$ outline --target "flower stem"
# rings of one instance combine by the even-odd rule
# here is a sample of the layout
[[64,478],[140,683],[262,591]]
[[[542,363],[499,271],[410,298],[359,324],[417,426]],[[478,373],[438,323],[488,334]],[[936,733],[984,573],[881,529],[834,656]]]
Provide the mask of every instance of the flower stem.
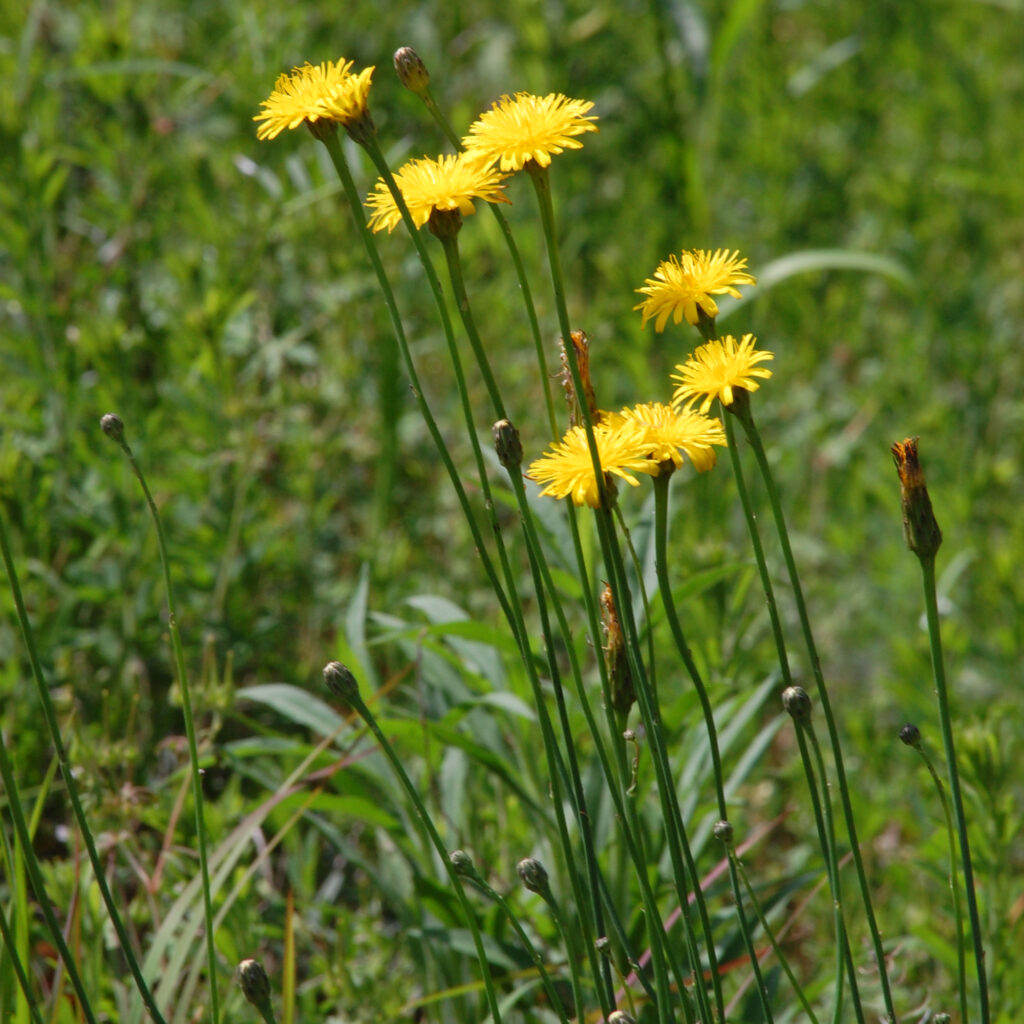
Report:
[[0,515],[0,548],[14,598],[16,610],[45,722],[59,763],[62,776],[76,822],[81,833],[99,890],[135,984],[148,1011],[156,1024],[166,1024],[143,975],[107,880],[81,800],[77,780],[62,736],[49,690],[44,677],[36,646],[34,633],[24,603],[18,578],[11,555],[3,517]]
[[978,980],[981,1024],[990,1024],[990,1015],[988,989],[985,968],[985,957],[967,828],[956,758],[947,684],[945,673],[936,591],[935,570],[935,556],[920,556],[933,671],[943,744],[953,807],[954,820],[959,840],[974,955]]
[[797,611],[806,648],[828,732],[836,774],[836,780],[867,921],[872,940],[888,1022],[893,1024],[897,1021],[885,959],[885,954],[871,899],[870,890],[857,835],[855,821],[838,733],[817,650],[779,496],[761,439],[751,414],[748,391],[736,390],[735,396],[745,396],[727,408],[738,417],[753,452],[766,488]]
[[211,1020],[215,1024],[220,1024],[220,1011],[216,972],[217,966],[208,856],[208,839],[205,819],[202,780],[190,688],[175,607],[167,547],[160,515],[141,469],[122,433],[117,436],[112,435],[127,458],[142,491],[155,528],[165,588],[165,598],[168,610],[168,623],[176,673],[179,683],[189,755],[194,812],[200,870],[205,926],[205,939],[209,980]]

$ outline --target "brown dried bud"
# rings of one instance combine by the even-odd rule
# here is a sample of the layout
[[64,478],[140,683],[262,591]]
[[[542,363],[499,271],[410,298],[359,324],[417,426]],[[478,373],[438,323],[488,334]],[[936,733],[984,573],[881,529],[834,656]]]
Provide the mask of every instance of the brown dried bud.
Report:
[[[576,359],[583,390],[583,395],[592,423],[600,422],[601,417],[590,375],[589,358],[589,339],[583,331],[571,331],[570,342]],[[565,339],[560,339],[561,372],[560,380],[569,410],[570,427],[583,424],[583,417],[579,400],[576,394],[575,383],[565,346]]]
[[628,662],[624,637],[610,585],[606,583],[602,590],[600,598],[602,629],[606,641],[603,648],[609,683],[610,700],[613,708],[619,714],[627,715],[636,699],[635,689]]
[[921,559],[933,559],[942,542],[942,534],[934,515],[918,456],[918,438],[914,437],[892,445],[891,449],[900,480],[904,530],[907,546]]

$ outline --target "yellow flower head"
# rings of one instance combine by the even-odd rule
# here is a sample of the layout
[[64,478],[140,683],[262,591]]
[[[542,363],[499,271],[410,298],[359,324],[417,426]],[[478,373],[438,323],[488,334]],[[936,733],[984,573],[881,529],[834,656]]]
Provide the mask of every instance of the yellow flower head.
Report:
[[[549,452],[530,465],[527,476],[537,482],[547,485],[540,494],[561,498],[570,496],[575,504],[599,508],[600,496],[584,426],[571,427],[560,442],[553,443]],[[613,474],[635,487],[639,482],[626,471],[657,474],[657,464],[650,457],[654,444],[648,439],[646,427],[633,421],[622,420],[613,424],[604,421],[593,428],[601,468],[605,474]]]
[[638,292],[647,297],[633,309],[642,310],[642,324],[655,317],[655,331],[662,332],[670,314],[677,325],[684,317],[692,325],[698,324],[698,307],[709,317],[716,317],[719,308],[711,295],[727,294],[737,298],[741,295],[736,289],[736,285],[753,285],[757,280],[746,271],[747,259],[739,257],[738,252],[693,250],[682,252],[678,257],[673,255],[657,267],[653,278],[648,278]]
[[713,468],[717,460],[713,445],[724,446],[728,443],[719,418],[711,418],[689,409],[676,410],[662,403],[652,402],[624,409],[614,417],[633,421],[647,427],[648,439],[654,446],[651,457],[659,463],[671,460],[677,469],[683,465],[683,455],[687,456],[698,471],[703,472]]
[[594,106],[592,102],[567,98],[559,93],[541,97],[521,92],[513,97],[505,95],[469,127],[469,134],[462,140],[466,150],[477,154],[488,163],[498,162],[502,171],[519,171],[531,160],[541,167],[549,167],[552,154],[560,154],[566,149],[579,149],[583,144],[574,137],[598,129],[594,122],[597,118],[586,113]]
[[760,362],[773,359],[773,353],[756,349],[754,335],[747,334],[738,342],[731,334],[698,347],[685,363],[676,367],[679,372],[671,376],[678,384],[673,395],[673,406],[679,407],[685,404],[693,405],[703,397],[699,412],[706,414],[716,396],[728,407],[734,401],[733,388],[754,392],[760,387],[757,378],[769,379],[773,373],[766,368],[757,366]]
[[[495,169],[468,154],[440,155],[436,161],[427,158],[409,160],[395,175],[395,180],[417,228],[426,224],[434,211],[460,211],[464,216],[474,213],[474,198],[493,202],[506,202],[500,182],[506,177]],[[401,222],[401,214],[384,180],[380,178],[366,202],[372,211],[370,225],[375,232],[385,228],[390,231]]]
[[285,129],[293,129],[306,122],[315,123],[320,120],[335,122],[347,126],[366,115],[368,93],[374,67],[369,67],[357,74],[350,72],[354,62],[341,59],[336,62],[329,61],[315,66],[308,64],[294,68],[290,74],[280,74],[270,97],[261,103],[262,111],[252,119],[263,122],[257,129],[258,139],[273,139]]

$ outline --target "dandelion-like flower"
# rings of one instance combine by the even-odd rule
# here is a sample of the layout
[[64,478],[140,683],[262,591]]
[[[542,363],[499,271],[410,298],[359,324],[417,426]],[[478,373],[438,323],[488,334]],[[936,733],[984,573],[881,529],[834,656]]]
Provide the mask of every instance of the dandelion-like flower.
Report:
[[[550,451],[530,465],[527,476],[539,483],[546,485],[540,494],[558,498],[571,497],[576,505],[600,506],[600,495],[584,426],[575,426],[568,431],[560,442],[552,443]],[[639,483],[628,471],[657,474],[657,463],[650,457],[654,446],[648,437],[647,428],[636,422],[623,419],[613,424],[602,422],[594,427],[595,441],[602,471],[620,478],[635,487]]]
[[466,150],[477,154],[489,163],[498,162],[502,171],[518,171],[531,161],[543,168],[550,165],[552,155],[560,154],[567,149],[580,149],[583,143],[575,137],[598,129],[594,122],[597,115],[588,115],[593,102],[568,98],[561,94],[551,94],[541,97],[521,91],[513,97],[505,95],[470,126],[468,135],[462,140]]
[[319,121],[335,122],[347,127],[367,116],[367,100],[374,68],[370,66],[357,74],[352,73],[353,62],[341,59],[314,65],[306,64],[278,77],[272,94],[260,104],[263,109],[252,119],[261,123],[256,131],[259,139],[273,139],[286,129],[293,129],[305,123],[314,124]]
[[656,268],[653,278],[648,278],[637,292],[647,297],[633,309],[642,310],[642,325],[654,317],[656,332],[662,332],[670,315],[677,325],[684,317],[692,326],[698,323],[700,308],[709,317],[715,317],[719,311],[713,295],[728,294],[737,298],[741,296],[735,285],[753,285],[757,280],[746,271],[747,259],[739,257],[738,252],[693,250],[682,252],[678,257],[673,255]]
[[[507,202],[500,183],[505,177],[498,170],[467,154],[461,153],[453,155],[442,155],[436,160],[426,158],[410,160],[395,173],[395,180],[417,229],[427,223],[434,211],[458,211],[464,216],[474,213],[474,199],[481,199],[491,202]],[[386,228],[389,232],[401,222],[401,214],[386,183],[380,178],[366,202],[371,211],[370,226],[375,232]]]
[[734,398],[734,388],[752,392],[759,388],[758,378],[767,380],[773,375],[770,370],[756,364],[775,358],[771,352],[756,349],[754,336],[746,333],[739,342],[731,335],[707,343],[696,349],[685,364],[677,365],[678,373],[672,374],[672,379],[678,383],[673,395],[673,406],[693,405],[702,398],[699,413],[706,414],[716,396],[727,406],[732,405]]
[[721,421],[689,409],[675,410],[664,403],[652,402],[625,408],[611,419],[631,420],[647,428],[647,437],[654,447],[651,456],[656,463],[671,461],[677,470],[683,465],[683,456],[688,457],[697,471],[703,472],[715,467],[717,456],[713,446],[726,446],[727,440]]

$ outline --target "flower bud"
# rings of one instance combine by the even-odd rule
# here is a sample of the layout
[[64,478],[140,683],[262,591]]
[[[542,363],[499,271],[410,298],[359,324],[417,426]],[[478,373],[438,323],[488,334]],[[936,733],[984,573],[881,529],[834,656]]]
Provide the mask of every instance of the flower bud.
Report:
[[245,959],[238,965],[238,979],[244,996],[249,1003],[261,1010],[269,1005],[271,991],[269,979],[261,963],[254,959]]
[[600,595],[601,621],[605,642],[603,648],[612,707],[619,715],[627,715],[636,699],[635,689],[629,665],[624,636],[610,585],[606,583]]
[[401,83],[404,87],[422,98],[428,91],[430,78],[429,72],[421,58],[412,47],[404,46],[395,52],[393,59],[395,69]]
[[719,820],[713,827],[713,835],[720,841],[727,846],[731,846],[733,839],[733,826],[728,820]]
[[615,1010],[607,1017],[607,1024],[636,1024],[636,1019],[628,1013],[620,1010]]
[[449,860],[456,874],[461,877],[473,877],[476,873],[475,866],[470,855],[463,850],[458,849],[449,854]]
[[119,443],[124,443],[124,424],[120,417],[115,413],[108,413],[101,417],[100,426],[104,434]]
[[548,875],[543,865],[537,860],[533,858],[525,858],[518,863],[517,871],[523,884],[528,890],[543,896],[549,892],[549,884]]
[[359,696],[358,684],[350,670],[344,665],[336,661],[332,661],[325,666],[323,670],[324,682],[332,694],[347,705]]
[[920,746],[921,740],[921,736],[920,731],[916,725],[909,723],[902,725],[899,734],[899,738],[905,745],[916,748]]
[[517,468],[522,465],[523,451],[519,433],[516,427],[507,419],[503,419],[493,424],[492,431],[496,451],[500,464],[507,469]]
[[942,534],[934,515],[918,456],[918,438],[914,437],[892,445],[891,449],[900,481],[904,532],[907,545],[920,559],[933,559],[942,542]]
[[785,709],[796,722],[807,722],[810,718],[812,706],[810,697],[801,686],[790,686],[783,691],[782,700]]

